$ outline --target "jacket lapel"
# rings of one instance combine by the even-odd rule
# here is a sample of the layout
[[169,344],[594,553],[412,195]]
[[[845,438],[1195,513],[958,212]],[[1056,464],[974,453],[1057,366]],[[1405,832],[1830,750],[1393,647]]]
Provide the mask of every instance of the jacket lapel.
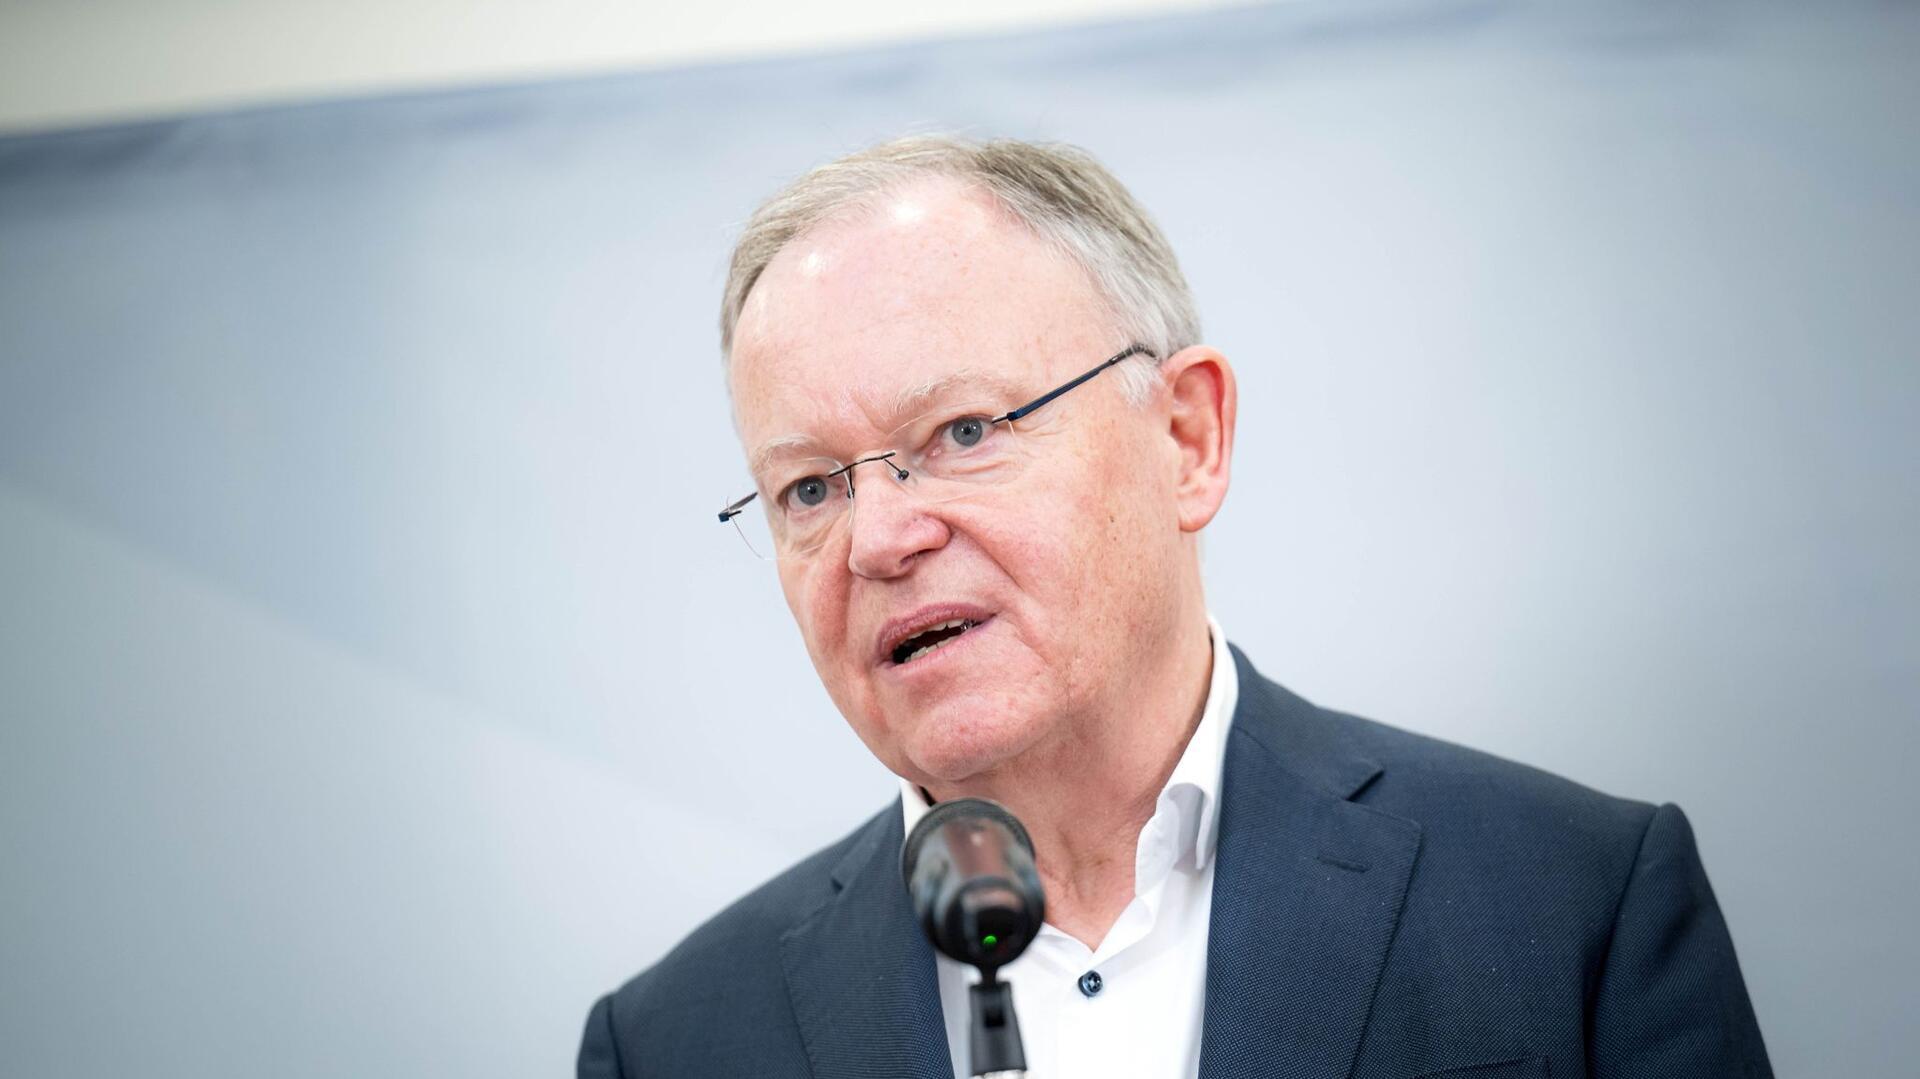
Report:
[[898,866],[904,833],[898,805],[868,825],[832,873],[837,894],[781,938],[782,957],[792,1005],[816,1079],[867,1077],[890,1079],[951,1079],[952,1071],[931,949],[914,920]]
[[1261,677],[1236,647],[1241,687],[1225,762],[1211,921],[1200,1071],[1201,1079],[1225,1079],[1282,1074],[1310,1079],[1336,1079],[1350,1075],[1421,841],[1419,825],[1349,801],[1380,774],[1380,768],[1345,744],[1338,730],[1313,706]]

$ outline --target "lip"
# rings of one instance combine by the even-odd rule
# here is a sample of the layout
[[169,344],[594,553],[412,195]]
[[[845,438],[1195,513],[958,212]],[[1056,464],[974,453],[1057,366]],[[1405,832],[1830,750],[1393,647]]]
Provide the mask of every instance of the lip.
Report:
[[885,623],[877,634],[874,661],[876,665],[889,670],[913,667],[939,657],[951,644],[910,664],[895,664],[891,658],[894,650],[900,643],[936,625],[958,619],[979,623],[961,637],[970,636],[994,617],[993,612],[971,604],[946,603],[923,607]]

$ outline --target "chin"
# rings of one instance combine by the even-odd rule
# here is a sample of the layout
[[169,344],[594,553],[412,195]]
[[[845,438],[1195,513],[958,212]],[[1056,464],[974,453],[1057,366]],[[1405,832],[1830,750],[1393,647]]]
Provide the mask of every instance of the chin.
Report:
[[956,783],[993,770],[1014,759],[1040,739],[1044,725],[1029,713],[1007,713],[1004,700],[996,702],[1001,710],[975,699],[944,702],[942,706],[916,717],[904,747],[909,762],[916,770],[941,783]]

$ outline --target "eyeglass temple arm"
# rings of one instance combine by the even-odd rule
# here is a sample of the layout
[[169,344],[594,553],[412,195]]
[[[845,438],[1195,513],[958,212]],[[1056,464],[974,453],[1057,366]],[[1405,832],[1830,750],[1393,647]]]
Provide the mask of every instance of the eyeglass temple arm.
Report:
[[1134,345],[1110,358],[1079,376],[1034,400],[990,422],[1008,422],[1018,420],[1091,379],[1107,369],[1136,355],[1152,355],[1144,346]]
[[[1133,345],[1066,383],[1026,404],[990,421],[997,423],[1018,420],[1091,379],[1109,368],[1137,355],[1152,355],[1149,349],[1139,345]],[[848,474],[848,498],[853,497],[852,469],[860,464],[884,460],[899,479],[906,480],[910,473],[888,460],[896,455],[894,450],[883,453],[851,462],[828,474],[828,478]],[[724,524],[740,514],[746,506],[757,497],[757,492],[752,492],[723,509],[718,515],[719,521]]]
[[718,518],[721,523],[726,523],[743,512],[745,506],[757,497],[757,491],[748,494],[742,498],[728,505],[718,514]]

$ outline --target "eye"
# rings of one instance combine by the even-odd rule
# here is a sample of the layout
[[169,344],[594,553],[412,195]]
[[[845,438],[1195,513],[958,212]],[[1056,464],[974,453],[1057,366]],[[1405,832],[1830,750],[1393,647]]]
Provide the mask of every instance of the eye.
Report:
[[790,510],[796,510],[815,507],[823,503],[830,493],[829,484],[824,476],[815,475],[805,477],[795,482],[788,487],[783,501]]
[[978,444],[986,435],[991,422],[984,416],[966,416],[950,421],[946,427],[946,433],[956,445],[963,447],[972,447]]

